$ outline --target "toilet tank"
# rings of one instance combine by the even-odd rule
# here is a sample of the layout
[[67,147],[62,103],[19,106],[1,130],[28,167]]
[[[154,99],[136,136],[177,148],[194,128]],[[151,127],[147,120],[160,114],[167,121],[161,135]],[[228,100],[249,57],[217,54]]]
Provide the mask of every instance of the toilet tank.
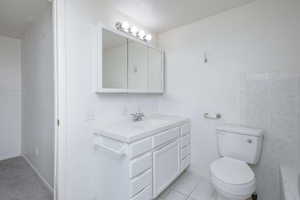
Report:
[[244,161],[250,164],[256,164],[260,157],[262,147],[263,135],[263,131],[260,129],[250,128],[237,125],[225,125],[216,128],[217,137],[218,149],[220,156],[225,157],[229,157],[243,161]]

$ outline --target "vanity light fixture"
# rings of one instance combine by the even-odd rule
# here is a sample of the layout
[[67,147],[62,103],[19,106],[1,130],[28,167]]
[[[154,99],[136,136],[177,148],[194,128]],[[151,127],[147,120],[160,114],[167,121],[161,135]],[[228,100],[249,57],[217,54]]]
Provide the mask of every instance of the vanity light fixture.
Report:
[[152,35],[151,34],[147,34],[145,37],[145,38],[147,41],[151,41],[152,39]]
[[129,27],[130,29],[129,23],[125,21],[125,23],[124,21],[121,25],[122,30],[126,31],[124,32],[129,32]]
[[135,37],[143,41],[144,41],[148,42],[152,40],[152,35],[150,34],[146,34],[144,30],[140,30],[135,26],[130,26],[128,22],[124,21],[126,22],[117,22],[115,25],[116,29],[120,31],[124,32],[128,34],[130,34]]
[[139,31],[137,27],[136,26],[132,26],[130,29],[130,33],[134,36],[138,36],[137,35]]
[[138,32],[138,37],[143,40],[146,34],[145,31],[141,30]]

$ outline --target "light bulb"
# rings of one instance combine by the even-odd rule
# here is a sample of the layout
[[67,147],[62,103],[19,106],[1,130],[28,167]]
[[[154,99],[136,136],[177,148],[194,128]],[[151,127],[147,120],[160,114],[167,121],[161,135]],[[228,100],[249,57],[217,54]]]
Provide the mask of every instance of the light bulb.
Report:
[[125,22],[123,22],[121,26],[124,31],[127,32],[129,31],[129,24],[126,20]]
[[145,37],[145,38],[147,41],[151,41],[152,39],[152,35],[151,34],[147,34]]
[[145,35],[145,31],[141,30],[138,32],[138,34],[139,38],[143,40],[146,34]]
[[130,29],[131,34],[135,36],[137,35],[138,31],[137,27],[136,26],[132,26]]

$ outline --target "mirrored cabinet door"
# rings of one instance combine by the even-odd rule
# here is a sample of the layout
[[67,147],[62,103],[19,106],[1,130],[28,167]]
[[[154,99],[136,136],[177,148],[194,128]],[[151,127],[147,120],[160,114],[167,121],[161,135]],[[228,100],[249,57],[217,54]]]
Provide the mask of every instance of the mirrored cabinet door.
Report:
[[149,47],[148,50],[148,90],[151,91],[163,91],[164,84],[163,83],[163,77],[164,73],[163,64],[163,54],[160,50]]
[[143,90],[143,91],[147,90],[147,47],[137,42],[129,40],[128,45],[128,89],[131,90]]
[[127,89],[127,39],[109,31],[103,30],[102,37],[102,82],[103,88],[114,89]]

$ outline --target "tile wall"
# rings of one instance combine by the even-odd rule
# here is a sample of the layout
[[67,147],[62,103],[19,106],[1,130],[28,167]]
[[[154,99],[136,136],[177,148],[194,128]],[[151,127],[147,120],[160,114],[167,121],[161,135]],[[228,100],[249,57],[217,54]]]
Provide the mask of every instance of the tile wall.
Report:
[[254,168],[256,172],[257,180],[258,194],[264,197],[264,200],[279,200],[279,168],[280,164],[299,165],[300,139],[300,119],[299,115],[300,107],[300,74],[282,73],[268,73],[264,74],[248,74],[242,76],[241,85],[241,122],[246,125],[263,128],[265,131],[262,155],[260,162]]

